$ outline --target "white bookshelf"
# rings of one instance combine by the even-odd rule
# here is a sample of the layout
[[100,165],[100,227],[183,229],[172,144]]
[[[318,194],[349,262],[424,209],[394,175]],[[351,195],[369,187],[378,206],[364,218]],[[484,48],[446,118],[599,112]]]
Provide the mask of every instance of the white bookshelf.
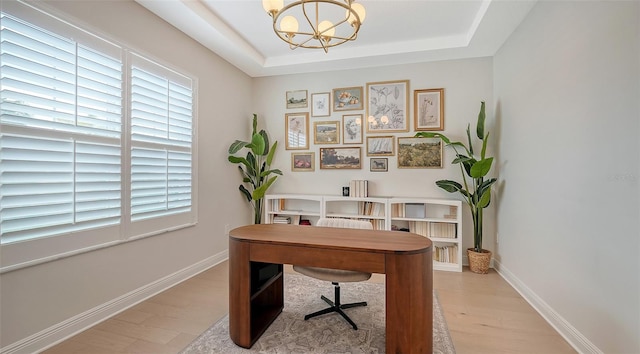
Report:
[[274,218],[278,216],[291,218],[292,221],[298,221],[292,223],[298,223],[302,219],[306,219],[310,221],[313,226],[316,222],[324,213],[323,208],[323,197],[319,195],[285,194],[270,194],[272,195],[265,195],[264,213],[265,211],[264,223],[270,224],[274,222]]
[[462,218],[461,201],[444,199],[416,198],[389,198],[390,224],[392,229],[406,230],[427,237],[433,242],[434,270],[462,271]]
[[375,230],[389,230],[388,221],[388,198],[364,197],[325,196],[323,197],[325,213],[323,217],[336,218],[345,218],[371,221]]
[[366,220],[371,221],[375,229],[409,231],[429,238],[433,242],[434,270],[455,271],[462,272],[462,202],[458,200],[422,198],[382,197],[350,197],[326,195],[282,194],[271,194],[265,196],[265,214],[264,223],[273,223],[275,217],[291,218],[292,224],[301,219],[308,219],[313,226],[320,217],[344,218]]

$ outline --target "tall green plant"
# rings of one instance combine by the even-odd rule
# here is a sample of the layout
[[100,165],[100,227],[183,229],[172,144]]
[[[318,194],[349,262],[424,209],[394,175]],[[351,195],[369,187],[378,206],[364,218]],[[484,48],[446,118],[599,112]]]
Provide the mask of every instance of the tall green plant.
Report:
[[[260,224],[262,216],[264,195],[268,189],[282,173],[279,169],[271,169],[270,166],[273,160],[277,145],[277,140],[270,148],[267,133],[263,130],[257,131],[257,115],[253,114],[253,125],[251,141],[249,142],[238,140],[231,144],[228,151],[229,154],[228,159],[232,164],[237,164],[243,178],[242,182],[239,186],[240,191],[252,206],[254,211],[254,224]],[[246,157],[234,156],[243,148],[247,149]]]
[[485,156],[489,132],[485,133],[484,129],[485,117],[485,102],[482,100],[476,127],[476,136],[482,142],[482,146],[479,157],[474,154],[472,138],[469,124],[466,131],[467,133],[468,147],[461,142],[453,142],[443,134],[432,132],[420,132],[415,135],[416,137],[439,138],[448,146],[450,146],[455,150],[456,156],[452,163],[460,166],[462,178],[462,184],[458,182],[450,180],[440,180],[436,181],[436,185],[448,192],[452,193],[459,192],[463,197],[471,212],[474,226],[474,251],[478,252],[482,252],[483,224],[483,209],[487,207],[490,203],[491,199],[490,186],[496,182],[496,178],[485,179],[491,168],[492,164],[494,158]]

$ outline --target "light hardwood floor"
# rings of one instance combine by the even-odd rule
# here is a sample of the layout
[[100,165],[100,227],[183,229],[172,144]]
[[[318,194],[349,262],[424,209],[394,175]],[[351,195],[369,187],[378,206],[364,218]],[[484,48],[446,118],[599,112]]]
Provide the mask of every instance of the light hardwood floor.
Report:
[[[93,354],[130,353],[177,353],[228,312],[228,263],[224,262],[133,307],[51,348],[43,353],[54,354],[89,353]],[[474,353],[508,354],[523,353],[576,353],[565,340],[508,284],[493,270],[487,275],[474,274],[466,269],[461,273],[435,271],[434,276],[434,286],[443,309],[457,354]],[[384,275],[374,275],[371,281],[384,282]],[[287,266],[286,272],[293,271]]]

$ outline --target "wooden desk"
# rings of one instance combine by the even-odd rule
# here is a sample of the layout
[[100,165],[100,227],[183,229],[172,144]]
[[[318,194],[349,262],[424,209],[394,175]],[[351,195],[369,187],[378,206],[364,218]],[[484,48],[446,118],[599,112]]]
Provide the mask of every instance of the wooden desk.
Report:
[[[229,329],[232,342],[249,349],[283,310],[283,279],[282,264],[291,264],[353,270],[386,274],[386,353],[432,353],[432,245],[430,240],[419,235],[403,232],[313,227],[295,225],[262,224],[244,226],[231,230],[229,234],[229,267],[230,296]],[[252,268],[255,277],[257,267],[265,263],[278,264],[276,274],[258,288],[254,285],[252,290]]]

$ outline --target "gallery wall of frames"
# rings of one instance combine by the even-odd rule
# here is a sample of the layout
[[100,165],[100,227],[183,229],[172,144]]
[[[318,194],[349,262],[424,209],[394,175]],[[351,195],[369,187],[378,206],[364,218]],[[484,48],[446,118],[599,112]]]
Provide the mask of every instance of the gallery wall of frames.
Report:
[[[443,131],[445,126],[444,88],[423,88],[411,90],[409,80],[370,82],[363,86],[333,88],[330,92],[310,92],[306,90],[291,90],[284,93],[286,107],[285,120],[285,150],[291,150],[291,172],[308,172],[317,169],[367,169],[371,172],[387,172],[391,168],[405,169],[428,168],[442,168],[443,145],[440,139],[416,138],[412,136],[419,131]],[[397,166],[389,166],[389,156],[397,156]],[[311,141],[318,148],[318,154],[310,150]],[[413,100],[413,111],[410,111],[410,100]],[[362,163],[368,159],[368,167]]]

